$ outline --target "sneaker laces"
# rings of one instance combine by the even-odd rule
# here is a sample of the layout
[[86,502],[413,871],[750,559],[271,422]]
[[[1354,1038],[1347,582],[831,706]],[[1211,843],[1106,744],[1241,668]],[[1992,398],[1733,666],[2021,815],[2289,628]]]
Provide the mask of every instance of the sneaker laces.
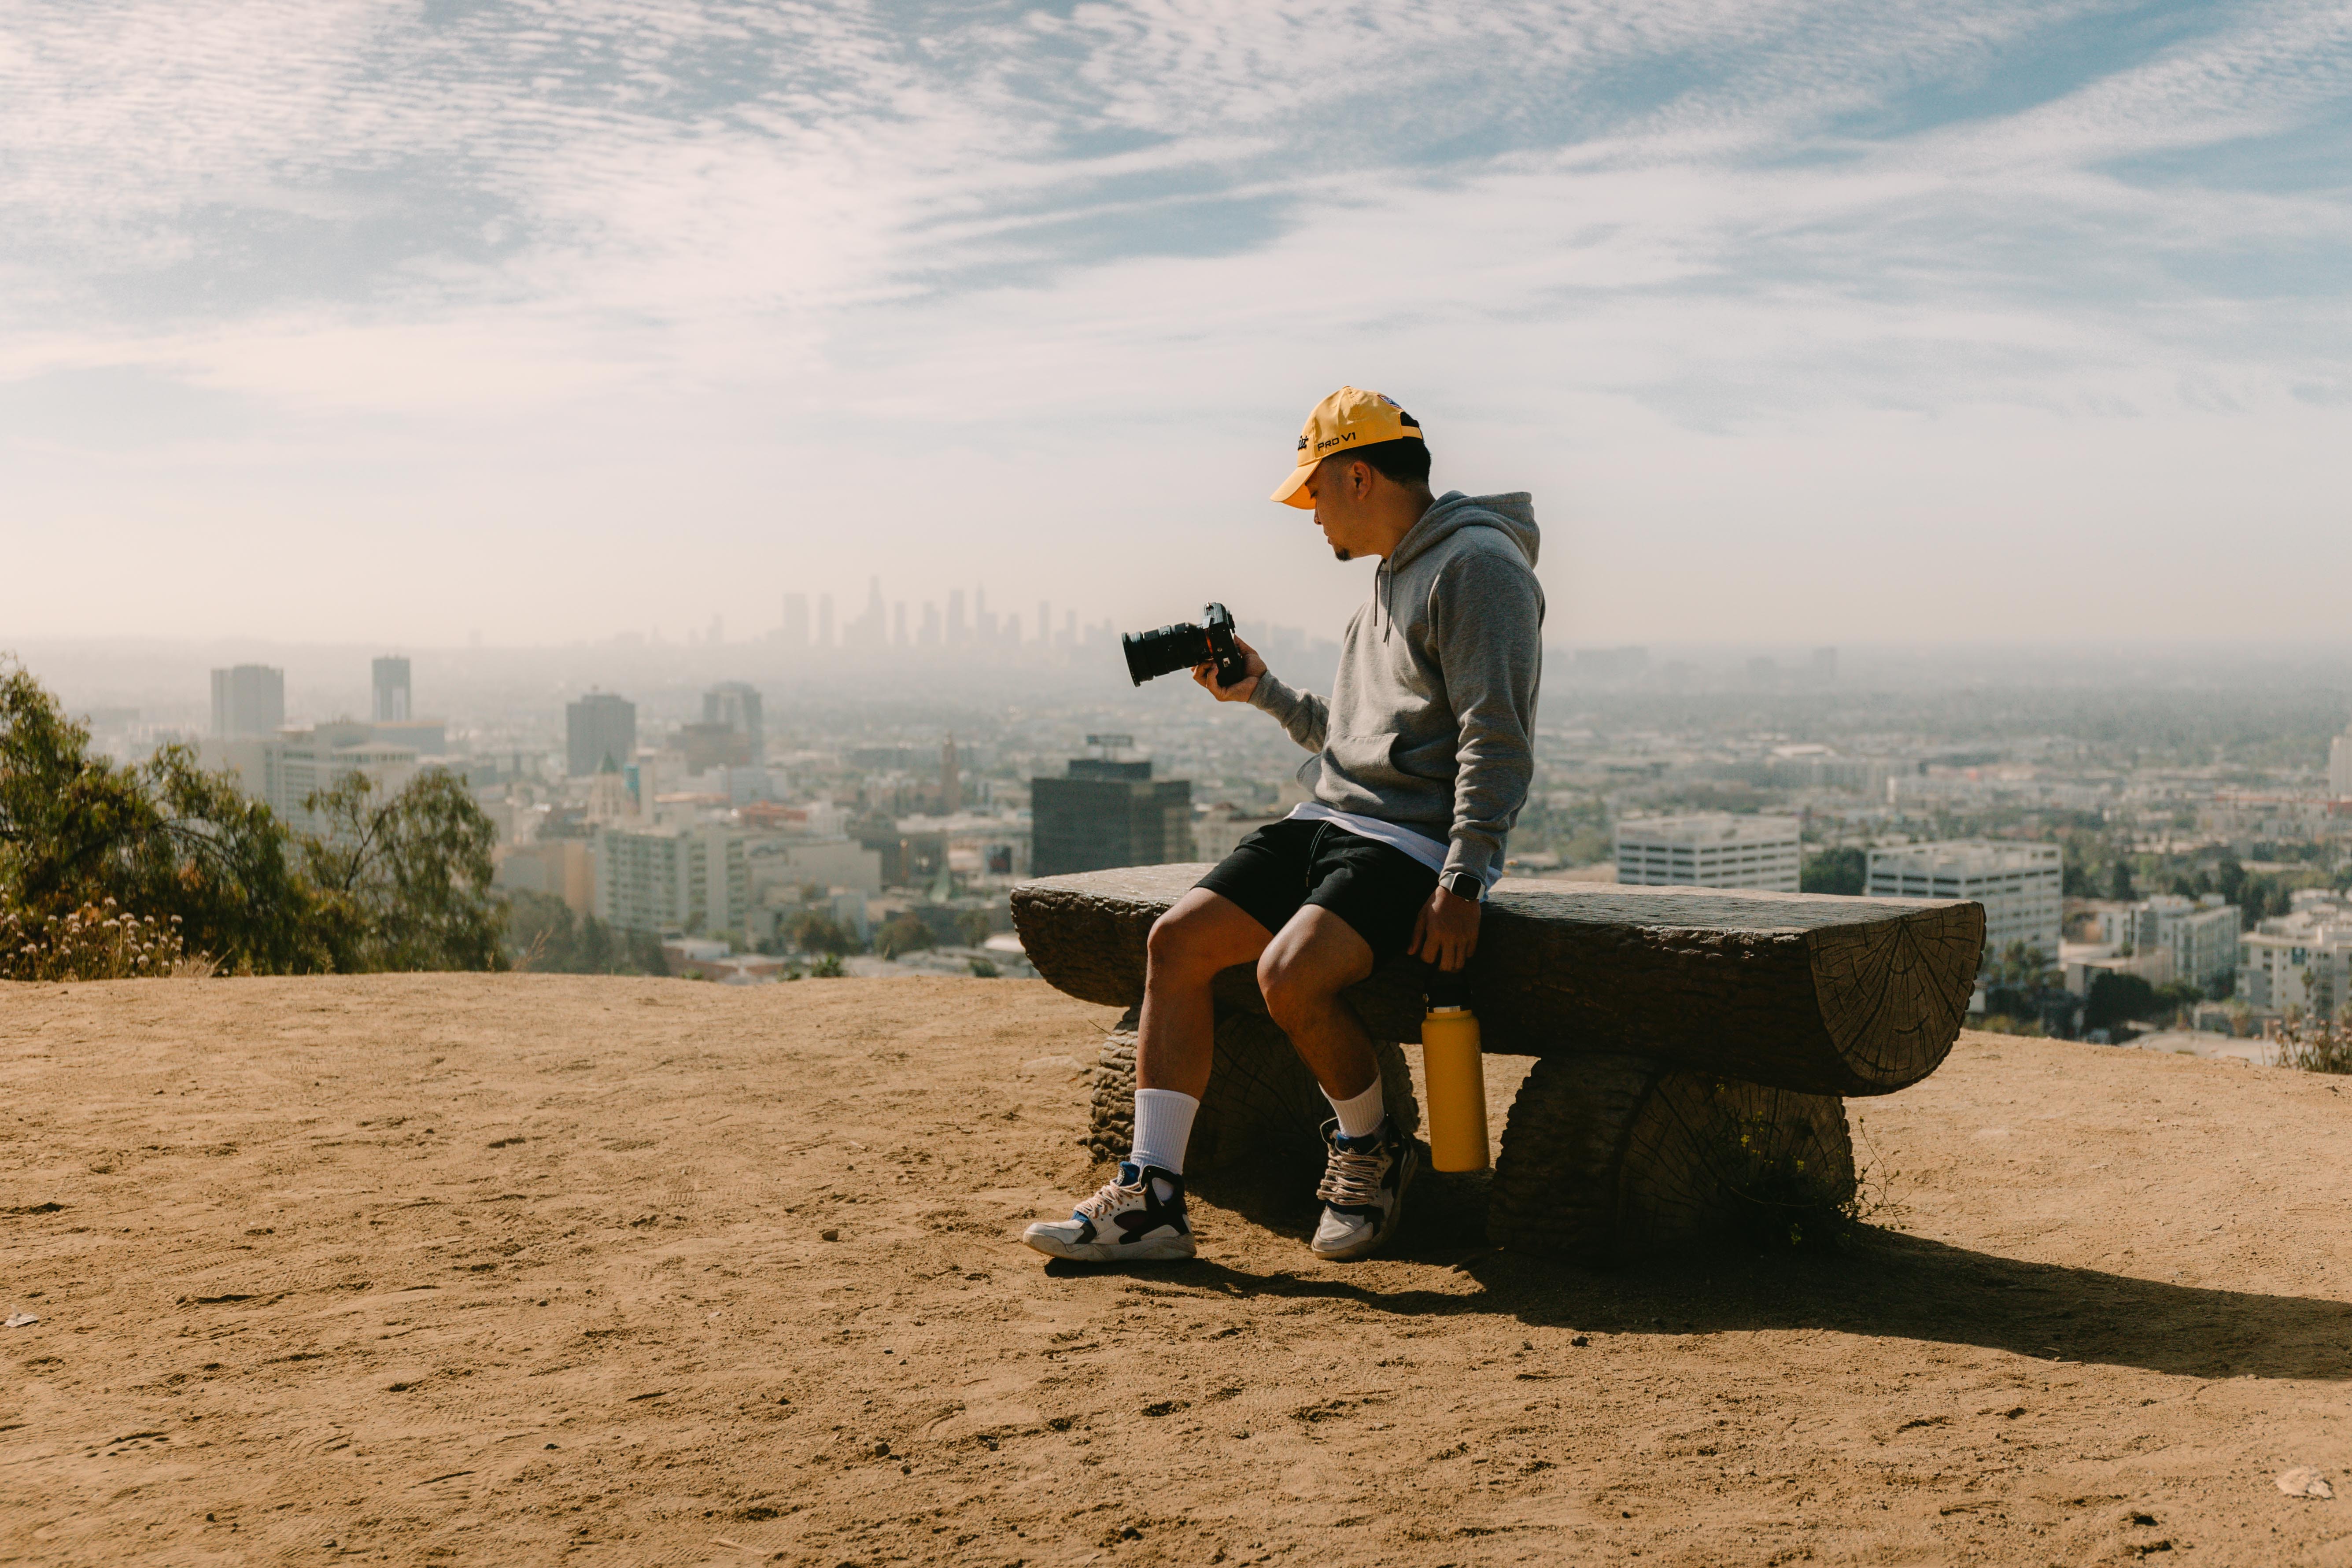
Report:
[[1124,1186],[1114,1180],[1108,1183],[1092,1196],[1079,1204],[1074,1212],[1076,1217],[1097,1221],[1104,1219],[1126,1203],[1137,1196],[1139,1188]]
[[1360,1207],[1375,1204],[1380,1194],[1388,1158],[1385,1149],[1360,1153],[1344,1149],[1336,1141],[1328,1146],[1325,1173],[1317,1190],[1318,1198],[1336,1206]]

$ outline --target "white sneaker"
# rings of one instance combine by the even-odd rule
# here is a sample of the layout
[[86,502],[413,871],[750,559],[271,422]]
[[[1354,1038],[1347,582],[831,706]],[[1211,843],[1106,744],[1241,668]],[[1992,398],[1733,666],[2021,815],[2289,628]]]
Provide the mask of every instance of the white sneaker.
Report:
[[1352,1260],[1368,1256],[1388,1241],[1400,1220],[1403,1191],[1420,1167],[1423,1149],[1418,1140],[1399,1133],[1389,1124],[1378,1133],[1353,1139],[1339,1135],[1337,1120],[1326,1123],[1323,1131],[1328,1149],[1326,1172],[1317,1193],[1326,1205],[1310,1245],[1313,1254],[1328,1260]]
[[1077,1206],[1069,1220],[1032,1223],[1022,1235],[1023,1243],[1049,1256],[1083,1262],[1111,1263],[1183,1260],[1195,1257],[1194,1240],[1186,1217],[1182,1178],[1157,1167],[1142,1168],[1122,1161],[1116,1178]]

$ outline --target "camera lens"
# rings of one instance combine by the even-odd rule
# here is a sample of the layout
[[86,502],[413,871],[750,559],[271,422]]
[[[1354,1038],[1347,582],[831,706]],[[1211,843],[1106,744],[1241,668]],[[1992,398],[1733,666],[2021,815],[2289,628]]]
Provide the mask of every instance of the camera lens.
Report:
[[1123,635],[1122,647],[1133,684],[1139,686],[1160,676],[1192,668],[1208,658],[1204,630],[1196,625],[1184,623],[1168,626],[1150,632]]

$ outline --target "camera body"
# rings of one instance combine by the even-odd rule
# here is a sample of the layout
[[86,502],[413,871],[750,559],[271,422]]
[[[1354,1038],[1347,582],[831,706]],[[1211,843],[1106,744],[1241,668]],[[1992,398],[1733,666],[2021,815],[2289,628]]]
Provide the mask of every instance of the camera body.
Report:
[[1139,686],[1160,676],[1192,668],[1205,662],[1214,664],[1218,686],[1230,688],[1247,675],[1247,661],[1235,644],[1234,618],[1222,604],[1211,603],[1204,607],[1202,624],[1177,623],[1150,632],[1123,635],[1122,647],[1133,684]]

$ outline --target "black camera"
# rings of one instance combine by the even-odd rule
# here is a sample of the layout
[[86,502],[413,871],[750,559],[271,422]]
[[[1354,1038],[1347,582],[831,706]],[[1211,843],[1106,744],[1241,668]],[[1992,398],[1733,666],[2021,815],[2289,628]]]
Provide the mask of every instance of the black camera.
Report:
[[1213,603],[1204,607],[1203,624],[1180,623],[1148,632],[1122,636],[1123,651],[1133,683],[1138,686],[1160,676],[1209,663],[1215,665],[1217,685],[1230,688],[1247,676],[1247,661],[1235,643],[1234,619],[1223,605]]

